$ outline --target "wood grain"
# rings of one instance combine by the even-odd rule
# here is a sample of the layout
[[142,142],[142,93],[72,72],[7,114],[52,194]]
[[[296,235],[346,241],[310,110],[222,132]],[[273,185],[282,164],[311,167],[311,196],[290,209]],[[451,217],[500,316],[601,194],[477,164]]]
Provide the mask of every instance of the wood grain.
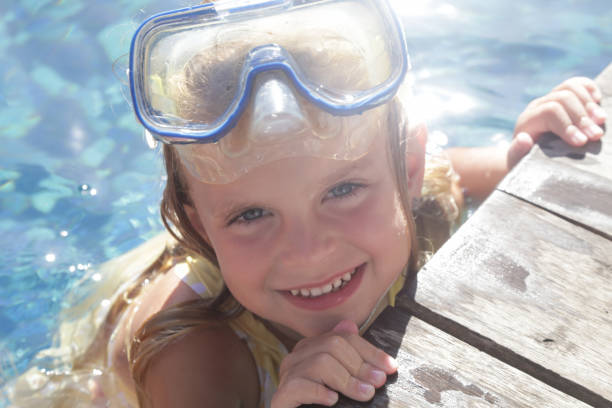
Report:
[[612,276],[612,241],[565,221],[546,211],[500,192],[495,192],[486,202],[420,272],[415,299],[418,304],[476,333],[542,367],[591,391],[594,402],[612,401],[612,292],[609,287]]
[[[605,135],[600,141],[590,143],[580,148],[571,147],[553,134],[543,135],[534,149],[513,170],[502,182],[498,189],[535,204],[569,220],[579,223],[584,227],[602,234],[612,240],[612,131],[607,126]],[[612,63],[596,80],[603,93],[602,105],[612,119]]]
[[[534,379],[518,370],[502,363],[493,358],[416,318],[408,319],[408,311],[400,306],[393,309],[388,308],[380,318],[381,325],[369,331],[367,338],[377,345],[396,356],[401,368],[397,376],[390,379],[388,385],[377,391],[377,395],[370,403],[360,403],[343,398],[336,407],[439,407],[586,407],[587,405]],[[394,329],[398,322],[404,322],[401,329]]]
[[[598,232],[607,238],[612,240],[612,180],[594,172],[586,171],[549,158],[539,149],[535,149],[532,153],[521,162],[517,169],[509,174],[499,185],[498,189],[532,203],[567,219],[580,224],[585,228]],[[612,137],[605,141],[612,146]],[[598,157],[592,159],[595,163],[602,157]]]

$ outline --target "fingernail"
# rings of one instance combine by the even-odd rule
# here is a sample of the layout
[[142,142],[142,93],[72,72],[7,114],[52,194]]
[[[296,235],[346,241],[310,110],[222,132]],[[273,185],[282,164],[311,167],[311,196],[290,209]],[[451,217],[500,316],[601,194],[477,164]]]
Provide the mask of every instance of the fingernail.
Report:
[[598,101],[601,100],[602,96],[602,95],[599,89],[598,88],[594,88],[591,92],[592,96]]
[[599,106],[594,109],[594,114],[597,118],[601,119],[605,119],[607,118],[607,114],[605,110]]
[[603,120],[607,119],[607,115],[606,111],[597,104],[593,102],[589,102],[587,105],[587,110],[591,111],[591,116],[597,120]]
[[572,125],[571,125],[567,127],[567,132],[570,136],[570,137],[575,144],[583,144],[587,142],[588,140],[587,136],[579,130],[576,126]]
[[365,396],[369,396],[373,394],[375,391],[374,387],[371,384],[367,383],[360,383],[358,389],[359,387],[359,393]]
[[585,116],[581,118],[579,126],[588,137],[590,139],[594,139],[603,134],[603,130],[598,126],[589,118]]
[[328,391],[327,394],[326,398],[328,402],[330,405],[334,405],[337,401],[339,397],[337,393],[333,391]]
[[373,384],[383,384],[386,380],[386,375],[383,371],[379,370],[372,370],[369,375],[369,378]]
[[388,359],[390,365],[393,369],[397,369],[399,366],[397,360],[392,357],[389,356]]
[[590,132],[593,133],[594,136],[599,136],[604,134],[602,133],[604,133],[602,128],[594,124],[589,127]]

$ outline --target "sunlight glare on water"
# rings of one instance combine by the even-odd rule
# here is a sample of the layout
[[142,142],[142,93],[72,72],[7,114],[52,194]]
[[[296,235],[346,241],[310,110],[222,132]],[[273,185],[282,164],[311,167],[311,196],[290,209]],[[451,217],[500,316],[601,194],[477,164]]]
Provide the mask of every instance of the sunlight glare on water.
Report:
[[[151,150],[131,110],[126,79],[126,61],[131,35],[140,22],[153,13],[193,4],[186,0],[13,0],[0,3],[0,222],[0,386],[26,368],[36,352],[50,345],[60,308],[64,307],[71,288],[86,275],[89,281],[103,281],[95,266],[140,244],[162,230],[158,207],[164,180],[160,157]],[[391,0],[404,24],[413,70],[415,103],[410,120],[425,120],[430,133],[430,141],[439,146],[507,144],[511,140],[515,119],[529,101],[544,94],[565,79],[577,75],[594,77],[612,61],[612,10],[609,0],[484,1],[480,0]]]

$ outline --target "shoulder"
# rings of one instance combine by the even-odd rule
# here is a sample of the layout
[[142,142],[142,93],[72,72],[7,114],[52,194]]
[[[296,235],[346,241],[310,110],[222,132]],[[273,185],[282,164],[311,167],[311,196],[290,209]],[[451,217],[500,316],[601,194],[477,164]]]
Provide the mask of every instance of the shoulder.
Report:
[[185,284],[173,273],[166,273],[156,278],[144,288],[135,301],[131,303],[123,314],[112,336],[112,340],[109,344],[109,355],[115,371],[123,381],[132,384],[127,357],[127,346],[144,322],[157,313],[174,305],[200,298],[190,287]]
[[167,346],[152,362],[145,381],[145,392],[154,402],[151,406],[156,408],[173,407],[234,407],[238,406],[251,407],[258,406],[260,393],[256,367],[249,350],[245,343],[225,324],[217,327],[196,329],[177,341]]

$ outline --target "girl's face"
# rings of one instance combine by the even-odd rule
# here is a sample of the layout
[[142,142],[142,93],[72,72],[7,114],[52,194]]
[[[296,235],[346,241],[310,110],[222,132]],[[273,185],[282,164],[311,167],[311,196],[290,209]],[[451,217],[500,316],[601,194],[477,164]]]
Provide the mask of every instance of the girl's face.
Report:
[[330,330],[343,318],[362,324],[389,287],[394,282],[408,262],[411,240],[407,230],[407,221],[401,207],[387,146],[387,136],[375,138],[369,153],[359,159],[348,161],[309,157],[283,159],[260,166],[229,184],[215,185],[203,183],[185,172],[196,211],[192,218],[216,252],[224,280],[234,296],[244,307],[263,318],[286,327],[304,336],[314,336]]

